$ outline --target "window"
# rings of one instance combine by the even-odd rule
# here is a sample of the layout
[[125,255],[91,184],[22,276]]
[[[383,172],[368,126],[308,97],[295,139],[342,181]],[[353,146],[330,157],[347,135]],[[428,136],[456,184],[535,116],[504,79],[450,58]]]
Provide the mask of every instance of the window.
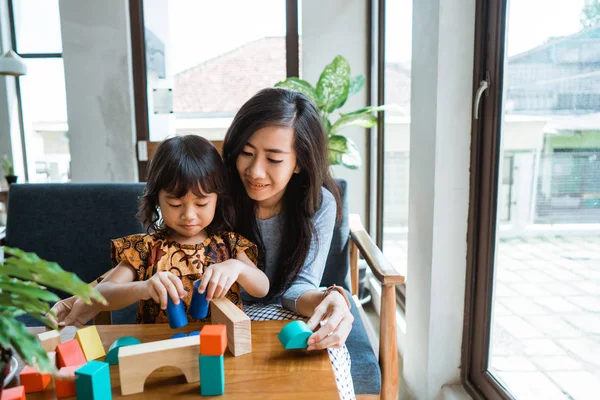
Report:
[[11,0],[9,4],[12,20],[13,47],[20,56],[24,58],[28,68],[27,75],[20,77],[17,84],[20,97],[22,115],[26,178],[30,182],[64,182],[69,181],[70,154],[68,136],[66,96],[60,25],[59,5],[57,0]]

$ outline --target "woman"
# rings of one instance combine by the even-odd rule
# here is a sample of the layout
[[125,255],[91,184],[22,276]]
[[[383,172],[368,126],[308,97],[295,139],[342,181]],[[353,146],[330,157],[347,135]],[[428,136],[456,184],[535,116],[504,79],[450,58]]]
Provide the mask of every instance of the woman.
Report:
[[[307,325],[315,332],[309,339],[309,350],[343,347],[352,327],[353,317],[349,310],[350,304],[343,290],[335,286],[322,293],[318,289],[323,273],[339,208],[338,191],[329,171],[326,137],[317,108],[310,100],[300,93],[278,88],[268,88],[260,91],[243,105],[236,115],[225,137],[223,148],[224,161],[232,182],[232,193],[236,202],[236,231],[259,246],[259,266],[269,277],[270,287],[266,303],[275,303],[310,318]],[[53,308],[60,325],[82,325],[94,317],[94,311],[73,297],[57,303]],[[244,293],[243,300],[251,303],[257,300]]]

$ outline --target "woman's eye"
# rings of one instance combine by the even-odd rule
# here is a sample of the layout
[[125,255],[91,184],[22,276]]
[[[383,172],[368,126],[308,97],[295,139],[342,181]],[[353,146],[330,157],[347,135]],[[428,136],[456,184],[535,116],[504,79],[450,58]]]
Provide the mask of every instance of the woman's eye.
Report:
[[271,163],[278,164],[283,162],[283,160],[279,160],[269,159],[267,160]]
[[179,204],[172,204],[168,203],[169,206],[175,208],[181,207],[181,205]]

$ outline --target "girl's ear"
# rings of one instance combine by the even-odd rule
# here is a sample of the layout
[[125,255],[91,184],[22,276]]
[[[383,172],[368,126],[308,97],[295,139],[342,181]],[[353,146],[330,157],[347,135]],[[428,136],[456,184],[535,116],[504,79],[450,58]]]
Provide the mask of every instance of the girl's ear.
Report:
[[301,171],[301,168],[298,166],[296,166],[295,170],[294,168],[294,173],[297,174]]

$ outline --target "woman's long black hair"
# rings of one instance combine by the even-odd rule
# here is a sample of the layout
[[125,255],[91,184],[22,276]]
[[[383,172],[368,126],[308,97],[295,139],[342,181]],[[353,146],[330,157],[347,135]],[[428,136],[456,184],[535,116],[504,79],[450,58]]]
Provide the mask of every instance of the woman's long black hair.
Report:
[[251,199],[247,195],[236,166],[236,161],[244,146],[255,132],[267,126],[291,127],[294,132],[293,146],[300,172],[293,174],[287,186],[283,197],[282,211],[285,218],[283,227],[285,234],[275,275],[271,282],[270,289],[267,297],[271,298],[282,294],[297,276],[305,262],[313,239],[316,233],[312,218],[321,207],[323,199],[321,188],[325,186],[336,198],[338,219],[340,214],[339,189],[330,175],[327,151],[327,140],[318,109],[308,98],[301,93],[280,88],[267,88],[258,92],[240,108],[227,132],[223,146],[223,157],[230,181],[234,200],[236,218],[234,230],[256,243],[259,249],[259,268],[265,269],[265,248],[256,220],[256,202]]

